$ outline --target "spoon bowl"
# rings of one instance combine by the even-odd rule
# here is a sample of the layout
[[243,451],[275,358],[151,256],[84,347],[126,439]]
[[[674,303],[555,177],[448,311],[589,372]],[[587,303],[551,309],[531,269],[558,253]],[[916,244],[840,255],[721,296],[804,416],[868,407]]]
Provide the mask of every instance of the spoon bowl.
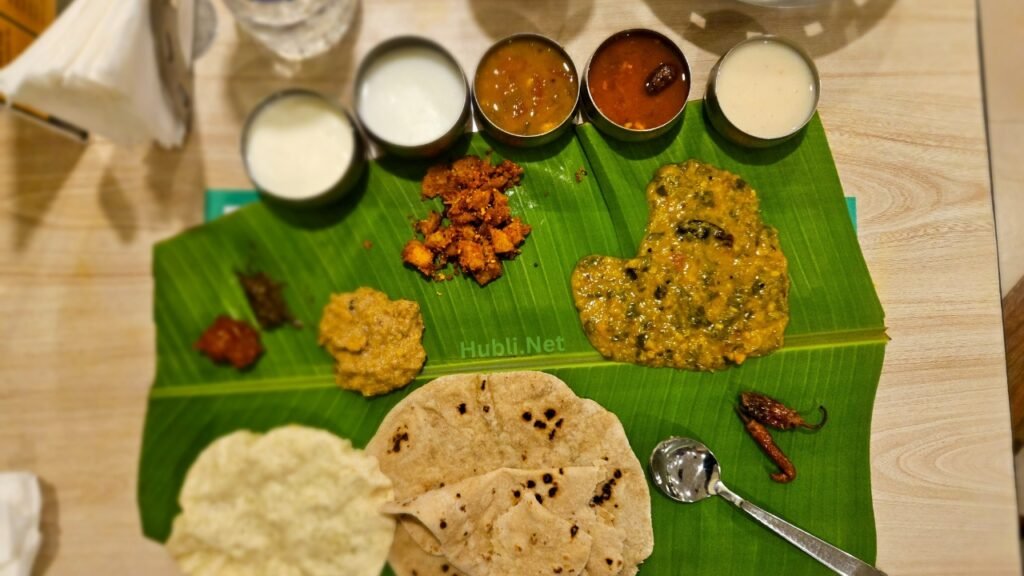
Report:
[[727,488],[720,478],[720,467],[714,454],[702,443],[692,439],[680,437],[670,437],[657,445],[651,455],[649,465],[652,481],[663,494],[678,502],[693,503],[715,495],[721,496],[771,530],[837,573],[850,576],[886,576],[882,572],[851,555],[745,500]]
[[692,439],[679,437],[672,437],[660,443],[652,453],[650,460],[650,469],[653,482],[662,493],[679,502],[690,503],[696,502],[717,494],[717,487],[720,482],[720,468],[714,454],[704,445]]

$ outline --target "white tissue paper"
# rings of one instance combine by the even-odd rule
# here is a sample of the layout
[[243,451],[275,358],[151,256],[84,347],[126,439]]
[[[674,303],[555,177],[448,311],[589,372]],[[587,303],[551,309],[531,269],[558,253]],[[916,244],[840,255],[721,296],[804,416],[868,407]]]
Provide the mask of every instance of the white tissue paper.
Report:
[[41,543],[41,535],[39,530],[41,511],[41,497],[38,481],[35,475],[27,472],[0,472],[0,576],[29,576]]
[[[153,139],[166,147],[180,146],[186,134],[186,122],[176,117],[173,106],[163,88],[150,19],[151,0],[75,0],[16,60],[0,71],[0,90],[11,101],[37,109],[124,145],[139,144]],[[191,23],[187,22],[180,36],[191,38]]]

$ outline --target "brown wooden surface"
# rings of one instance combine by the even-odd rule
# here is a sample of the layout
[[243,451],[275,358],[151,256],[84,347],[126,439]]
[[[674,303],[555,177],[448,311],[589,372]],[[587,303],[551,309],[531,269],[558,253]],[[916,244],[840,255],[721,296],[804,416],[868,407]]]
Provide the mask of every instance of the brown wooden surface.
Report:
[[350,100],[350,81],[357,59],[381,39],[402,33],[424,33],[446,44],[470,72],[488,43],[513,31],[541,31],[563,42],[580,67],[604,36],[624,27],[651,26],[677,39],[691,60],[696,98],[717,55],[749,31],[782,32],[801,41],[815,57],[824,83],[820,109],[846,193],[858,197],[860,240],[887,315],[890,337],[873,420],[872,464],[880,566],[892,574],[1006,574],[1020,571],[997,264],[982,105],[975,3],[969,0],[836,0],[813,10],[773,11],[729,1],[499,0],[364,2],[357,25],[340,47],[290,80],[279,78],[257,46],[239,39],[227,13],[219,5],[216,43],[197,63],[195,128],[184,151],[120,150],[100,141],[84,147],[0,112],[0,464],[0,469],[30,469],[47,482],[43,564],[48,574],[175,574],[175,568],[161,547],[142,538],[135,508],[135,474],[147,391],[155,371],[150,264],[152,243],[200,222],[204,188],[248,187],[237,150],[240,125],[251,106],[277,88],[300,83]]
[[1003,298],[1003,314],[1006,345],[1008,383],[1010,398],[1013,435],[1015,450],[1019,450],[1024,444],[1024,278]]

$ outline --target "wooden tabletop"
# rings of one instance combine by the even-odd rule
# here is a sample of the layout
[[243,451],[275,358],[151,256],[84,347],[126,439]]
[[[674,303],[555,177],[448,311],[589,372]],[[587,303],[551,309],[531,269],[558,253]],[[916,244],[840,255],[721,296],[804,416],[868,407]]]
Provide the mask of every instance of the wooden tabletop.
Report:
[[823,80],[820,110],[846,193],[857,197],[861,245],[887,315],[890,337],[872,423],[872,478],[878,538],[878,565],[892,575],[1010,574],[1020,570],[996,251],[982,103],[975,1],[963,0],[833,0],[818,8],[783,11],[752,7],[729,0],[554,0],[365,1],[351,32],[335,51],[284,79],[256,45],[239,37],[229,14],[217,1],[215,42],[196,63],[195,126],[184,150],[120,149],[98,139],[85,147],[3,112],[0,119],[0,470],[28,469],[44,481],[44,545],[40,563],[47,574],[175,574],[175,566],[161,547],[142,538],[135,502],[136,473],[146,396],[155,372],[151,256],[152,243],[201,222],[204,189],[248,187],[238,152],[240,124],[252,106],[271,91],[298,83],[350,101],[352,72],[360,57],[381,39],[406,32],[427,35],[446,45],[469,71],[491,41],[517,31],[539,31],[562,42],[580,66],[604,37],[624,27],[651,27],[677,40],[691,61],[696,99],[717,56],[749,32],[777,32],[798,40],[814,55]]

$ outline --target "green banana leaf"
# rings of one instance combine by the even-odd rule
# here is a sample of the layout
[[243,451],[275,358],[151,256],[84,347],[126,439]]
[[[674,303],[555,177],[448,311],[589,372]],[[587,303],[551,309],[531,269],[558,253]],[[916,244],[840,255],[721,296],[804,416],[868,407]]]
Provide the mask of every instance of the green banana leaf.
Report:
[[[706,124],[699,103],[690,103],[682,127],[653,142],[626,144],[604,138],[590,124],[539,150],[508,149],[479,135],[468,136],[450,156],[472,153],[511,159],[525,166],[524,182],[509,194],[513,210],[534,228],[519,257],[505,264],[505,276],[484,288],[465,277],[442,283],[427,282],[400,262],[401,247],[412,235],[412,223],[438,205],[420,200],[419,183],[428,163],[391,159],[373,163],[351,199],[339,207],[314,213],[287,211],[260,203],[156,245],[154,259],[158,373],[149,400],[138,480],[138,499],[144,534],[158,542],[168,538],[183,477],[196,456],[214,439],[238,429],[264,431],[290,422],[323,428],[365,445],[386,413],[412,389],[442,373],[542,369],[564,379],[579,395],[594,399],[619,416],[642,463],[660,438],[684,434],[705,441],[718,455],[726,483],[738,493],[870,562],[876,557],[869,456],[870,418],[886,342],[883,313],[847,214],[842,191],[820,120],[816,116],[801,137],[772,150],[742,150],[718,139]],[[573,307],[568,275],[579,258],[596,253],[631,257],[646,224],[645,184],[659,165],[696,157],[740,174],[760,192],[764,220],[777,227],[791,267],[791,318],[783,350],[719,373],[697,373],[620,364],[603,360],[587,342]],[[423,342],[429,356],[423,373],[407,389],[372,400],[335,388],[330,357],[316,345],[316,325],[330,294],[367,286],[420,303],[426,326]],[[682,506],[651,490],[656,549],[641,574],[825,574],[826,570],[721,500]],[[255,322],[234,272],[258,269],[287,282],[286,298],[305,329],[282,328],[261,334],[267,353],[252,370],[241,372],[213,364],[191,347],[201,333],[221,312]],[[732,408],[741,390],[756,390],[782,398],[803,411],[826,405],[831,422],[818,433],[776,433],[776,441],[795,463],[800,476],[784,486],[769,480],[770,464],[746,433]]]

